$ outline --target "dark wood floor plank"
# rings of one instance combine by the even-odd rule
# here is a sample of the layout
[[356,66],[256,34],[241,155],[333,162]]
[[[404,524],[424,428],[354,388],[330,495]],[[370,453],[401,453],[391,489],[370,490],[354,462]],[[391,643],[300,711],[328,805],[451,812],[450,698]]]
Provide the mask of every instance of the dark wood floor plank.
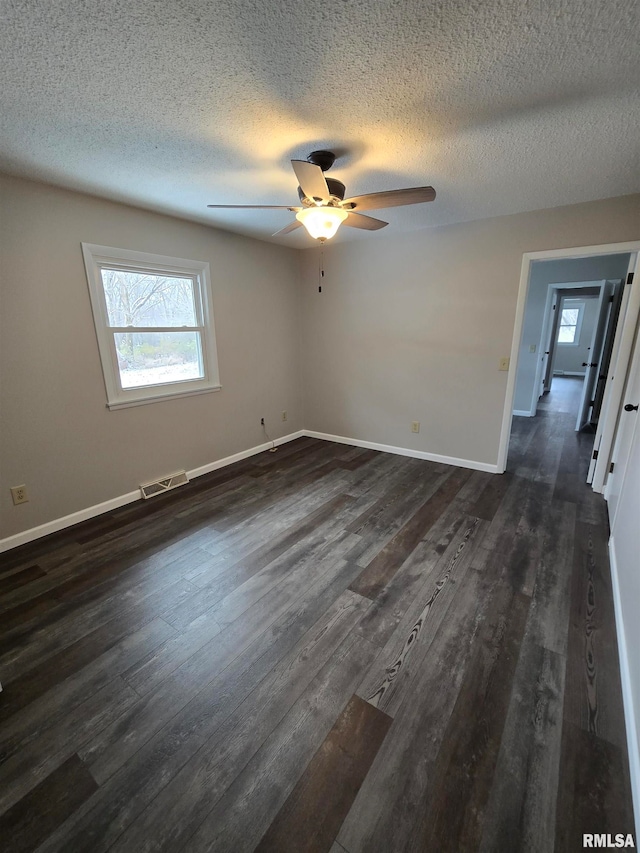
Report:
[[496,764],[513,685],[513,681],[530,602],[528,597],[512,589],[510,584],[498,581],[495,596],[487,608],[474,653],[449,722],[435,766],[428,794],[417,815],[408,850],[414,851],[437,850],[441,853],[456,853],[463,850],[476,850],[481,838],[484,822],[484,813]]
[[358,569],[354,566],[348,567],[344,561],[336,561],[332,568],[322,574],[293,605],[268,627],[258,618],[255,623],[243,620],[225,632],[218,647],[209,653],[195,655],[175,671],[169,679],[162,680],[155,690],[144,697],[78,752],[100,784],[109,778],[165,725],[202,692],[198,704],[218,708],[217,713],[224,715],[223,703],[229,713],[250,693],[253,688],[293,647],[324,613],[328,612]]
[[[312,567],[315,573],[312,579],[309,569],[294,573],[253,603],[247,614],[242,613],[232,622],[223,621],[224,614],[216,613],[216,623],[224,625],[221,633],[194,651],[188,659],[191,670],[199,671],[203,663],[208,670],[212,654],[219,656],[221,649],[232,648],[237,655],[255,636],[256,627],[263,632],[305,594],[318,578],[321,583],[326,572],[330,577],[340,570],[357,539],[353,534],[345,534],[342,538],[333,542],[327,552],[317,557]],[[180,658],[184,659],[184,648],[181,643],[176,651],[176,642],[171,641],[151,659],[146,660],[143,667],[127,674],[127,681],[141,694],[145,694],[159,684],[175,669]]]
[[[134,615],[130,614],[128,619],[119,617],[109,622],[57,653],[47,658],[43,662],[12,681],[10,685],[6,686],[0,704],[0,724],[53,688],[96,660],[115,646],[118,642],[132,633],[140,624]],[[167,637],[177,633],[168,623],[157,621],[163,626]],[[146,646],[148,655],[155,646],[149,642]]]
[[518,476],[513,475],[503,496],[491,520],[486,536],[486,547],[498,551],[508,550],[511,546],[513,534],[523,514],[525,501],[527,500],[530,488],[530,481]]
[[75,754],[42,781],[35,789],[0,817],[0,837],[4,849],[13,853],[26,853],[33,850],[71,814],[96,790],[97,786],[91,775]]
[[444,511],[470,476],[470,471],[462,469],[458,469],[453,471],[436,492],[423,503],[401,529],[367,566],[356,581],[352,585],[352,590],[364,596],[374,599],[389,581],[421,540]]
[[[72,711],[126,670],[132,663],[176,632],[161,619],[154,619],[128,634],[115,645],[69,677],[42,694],[19,713],[8,719],[0,730],[0,755],[3,760],[40,735],[47,729],[68,718]],[[3,692],[10,700],[13,684],[9,684]]]
[[556,809],[556,798],[560,768],[560,753],[565,661],[562,656],[532,643],[526,643],[522,649],[490,795],[485,814],[484,830],[479,850],[487,853],[504,850],[543,851],[554,850]]
[[336,600],[319,621],[269,673],[253,682],[255,688],[238,704],[218,689],[202,691],[181,715],[159,732],[119,771],[107,781],[70,822],[56,833],[42,849],[85,851],[93,853],[109,849],[118,840],[125,850],[144,850],[151,838],[166,839],[169,846],[188,828],[193,832],[194,806],[211,807],[213,785],[220,796],[324,665],[351,630],[358,613],[363,612],[370,603],[348,591]]
[[0,767],[0,814],[10,808],[81,747],[87,740],[136,702],[136,694],[117,676],[55,725],[47,728],[37,738],[33,739],[20,751],[9,757]]
[[397,484],[404,482],[407,478],[412,479],[414,472],[412,466],[409,464],[410,460],[405,457],[392,457],[388,454],[381,454],[379,458],[373,460],[362,468],[352,473],[349,477],[349,485],[346,492],[355,496],[366,494],[380,497]]
[[86,636],[94,629],[116,618],[129,619],[133,610],[137,618],[143,612],[143,623],[163,614],[183,601],[197,595],[198,591],[194,585],[182,579],[155,590],[152,583],[145,586],[133,600],[127,593],[117,594],[88,608],[76,619],[62,625],[44,627],[34,632],[32,640],[27,637],[25,642],[8,652],[0,658],[0,670],[8,683],[26,671],[38,665],[48,658]]
[[448,722],[454,707],[474,645],[485,578],[480,572],[470,571],[466,577],[469,582],[460,585],[458,606],[450,607],[451,618],[443,621],[429,651],[428,661],[417,674],[411,699],[401,705],[336,839],[349,851],[376,850],[403,850],[410,837],[418,805],[423,801]]
[[578,504],[580,493],[585,485],[580,468],[580,434],[573,431],[564,431],[562,450],[553,494],[554,500],[569,501]]
[[[309,685],[331,656],[336,663],[335,652],[350,631],[359,614],[368,607],[369,602],[348,591],[336,601],[315,631],[308,632],[296,646],[215,731],[215,737],[208,726],[206,733],[208,737],[201,736],[197,751],[193,752],[171,780],[146,807],[143,813],[136,815],[133,807],[141,805],[141,791],[127,784],[126,808],[120,809],[115,826],[112,821],[97,834],[93,834],[97,815],[92,816],[91,825],[94,847],[88,849],[105,849],[106,842],[125,827],[124,822],[128,816],[130,823],[127,830],[113,846],[113,850],[173,849],[196,829],[202,819],[267,737]],[[118,784],[120,779],[117,773],[112,782]],[[114,805],[108,801],[108,813]]]
[[[8,657],[14,650],[17,654],[24,645],[34,646],[39,633],[46,633],[50,638],[55,632],[71,634],[70,627],[73,623],[88,619],[95,625],[96,615],[108,602],[118,596],[130,605],[165,586],[174,583],[195,567],[213,560],[205,550],[186,548],[186,553],[162,563],[145,561],[132,565],[126,561],[114,559],[109,566],[99,568],[90,576],[83,572],[76,578],[61,580],[53,592],[43,593],[37,600],[47,596],[54,600],[55,606],[46,615],[37,617],[37,625],[23,617],[18,629],[6,630],[0,642],[0,654]],[[2,617],[11,616],[12,611]]]
[[[375,647],[351,635],[343,643],[246,766],[184,846],[195,853],[202,853],[206,850],[226,850],[252,851],[296,787],[302,773],[332,729],[352,690],[360,669],[367,666],[377,653]],[[298,836],[291,844],[299,843],[301,850],[306,840]],[[322,802],[314,805],[322,811]]]
[[623,750],[565,720],[563,725],[561,758],[562,768],[559,785],[556,813],[555,848],[557,852],[583,849],[583,836],[584,832],[613,835],[622,834],[625,838],[630,833],[635,840],[633,812],[627,757]]
[[339,717],[256,848],[260,853],[279,853],[303,851],[310,853],[324,853],[329,850],[354,800],[391,723],[391,718],[358,697],[353,695]]
[[425,475],[415,471],[392,483],[389,489],[383,493],[371,507],[352,522],[348,527],[349,531],[363,535],[371,534],[377,529],[383,534],[388,531],[390,525],[395,524],[402,515],[408,513],[407,521],[415,510],[416,502],[426,500],[446,478],[446,474],[436,475],[433,470],[429,470]]
[[500,475],[495,474],[486,486],[479,496],[475,504],[470,507],[469,514],[490,521],[493,519],[504,497],[510,486],[514,475],[509,472]]
[[527,630],[527,635],[532,642],[565,656],[567,652],[571,589],[571,575],[573,563],[573,542],[576,513],[575,504],[563,502],[556,502],[548,516],[548,525],[536,575]]
[[460,586],[464,584],[466,573],[469,569],[476,541],[481,538],[484,525],[478,518],[470,518],[461,526],[460,535],[443,557],[431,577],[414,596],[414,600],[385,645],[373,668],[368,672],[357,690],[358,695],[373,705],[393,717],[401,705],[413,693],[412,684],[425,660]]
[[38,565],[34,565],[29,567],[21,569],[15,573],[3,576],[0,580],[0,595],[19,587],[25,585],[38,578],[46,576],[46,572]]
[[[213,581],[199,587],[201,591],[194,602],[188,602],[167,616],[168,621],[176,627],[183,628],[199,616],[218,604],[236,589],[241,590],[243,586],[279,557],[300,543],[307,548],[307,538],[316,535],[324,522],[333,520],[335,516],[354,499],[347,495],[336,495],[309,515],[279,535],[273,534],[268,543],[259,546],[249,554],[230,566],[225,572],[214,577]],[[222,606],[217,612],[225,612]]]
[[409,555],[400,568],[376,598],[372,607],[361,623],[358,631],[369,640],[381,645],[385,643],[413,600],[414,591],[422,585],[458,534],[461,526],[467,519],[469,507],[477,500],[477,491],[485,486],[491,476],[485,472],[474,471],[446,509],[428,530],[421,541]]
[[442,566],[447,564],[456,551],[465,533],[465,516],[461,516],[456,513],[451,523],[446,525],[440,536],[432,540],[428,538],[422,541],[409,556],[387,585],[376,598],[371,607],[358,626],[357,632],[371,642],[382,647],[387,643],[403,617],[415,602],[416,598],[429,580],[435,581],[442,572]]
[[293,491],[290,486],[285,490],[279,489],[265,493],[238,514],[235,510],[237,506],[232,502],[227,512],[224,526],[218,523],[210,526],[209,541],[202,546],[217,558],[212,565],[212,571],[195,572],[185,577],[201,585],[206,584],[207,578],[217,576],[220,567],[225,568],[248,555],[265,542],[284,534],[332,499],[346,492],[347,478],[337,471],[309,485],[301,485],[298,492]]
[[565,704],[564,709],[565,718],[590,733],[625,748],[623,706],[612,591],[606,540],[602,530],[578,521],[575,527],[573,576],[572,581]]

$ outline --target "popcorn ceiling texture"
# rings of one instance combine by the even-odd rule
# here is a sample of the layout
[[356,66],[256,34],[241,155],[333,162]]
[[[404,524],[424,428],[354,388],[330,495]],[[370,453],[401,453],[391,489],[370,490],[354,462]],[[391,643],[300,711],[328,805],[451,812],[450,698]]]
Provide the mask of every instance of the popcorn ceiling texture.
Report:
[[[295,0],[135,0],[3,0],[1,33],[0,169],[208,223],[265,239],[292,219],[288,211],[240,212],[207,211],[206,203],[296,203],[296,182],[288,160],[327,146],[341,155],[330,174],[344,182],[350,195],[429,183],[439,192],[435,203],[379,213],[391,223],[384,234],[625,194],[640,191],[640,53],[638,46],[640,7],[636,0],[330,0],[318,3]],[[311,241],[302,229],[278,241],[304,249]],[[343,227],[336,239],[381,239]]]

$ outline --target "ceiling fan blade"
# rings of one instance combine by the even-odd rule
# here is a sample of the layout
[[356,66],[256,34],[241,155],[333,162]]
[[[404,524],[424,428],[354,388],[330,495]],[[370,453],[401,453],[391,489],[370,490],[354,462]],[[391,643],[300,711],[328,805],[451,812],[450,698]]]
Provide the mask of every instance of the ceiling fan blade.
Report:
[[281,209],[296,212],[302,208],[299,207],[295,207],[283,205],[242,205],[210,204],[206,207],[217,209]]
[[384,221],[357,213],[349,212],[347,219],[343,223],[344,225],[367,230],[378,230],[388,225],[388,223]]
[[415,187],[368,194],[350,198],[344,200],[341,205],[345,209],[355,209],[359,210],[380,209],[432,201],[437,196],[433,187]]
[[272,236],[279,236],[287,234],[293,231],[298,228],[302,225],[296,218],[293,221],[279,231],[275,232]]
[[300,187],[307,198],[318,201],[327,202],[330,198],[330,192],[322,170],[319,166],[302,160],[292,160],[291,163],[297,178]]

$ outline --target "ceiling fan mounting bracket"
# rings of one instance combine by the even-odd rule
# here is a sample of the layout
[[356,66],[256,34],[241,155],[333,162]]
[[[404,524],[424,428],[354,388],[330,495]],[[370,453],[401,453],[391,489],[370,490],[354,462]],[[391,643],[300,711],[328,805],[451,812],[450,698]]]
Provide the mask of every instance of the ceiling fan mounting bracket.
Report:
[[306,158],[308,162],[320,167],[323,172],[327,171],[335,163],[336,156],[333,152],[325,150],[312,151]]

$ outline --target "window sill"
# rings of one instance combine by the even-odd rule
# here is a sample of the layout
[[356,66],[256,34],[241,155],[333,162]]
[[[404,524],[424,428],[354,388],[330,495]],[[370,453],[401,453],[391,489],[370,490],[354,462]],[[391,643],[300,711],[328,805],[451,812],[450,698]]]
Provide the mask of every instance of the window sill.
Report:
[[144,405],[173,399],[193,396],[216,392],[222,389],[221,385],[210,386],[210,387],[188,390],[176,391],[138,398],[132,398],[124,400],[111,402],[107,402],[106,406],[110,411]]

